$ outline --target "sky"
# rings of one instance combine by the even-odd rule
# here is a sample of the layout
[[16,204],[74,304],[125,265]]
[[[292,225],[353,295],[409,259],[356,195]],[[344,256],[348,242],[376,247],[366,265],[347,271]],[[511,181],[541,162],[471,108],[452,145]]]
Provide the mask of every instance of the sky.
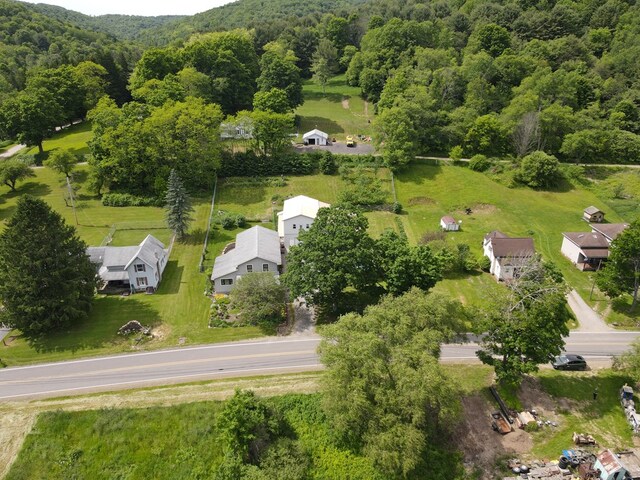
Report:
[[43,3],[59,6],[89,15],[118,14],[151,16],[166,15],[192,15],[228,3],[233,0],[35,0],[28,3]]

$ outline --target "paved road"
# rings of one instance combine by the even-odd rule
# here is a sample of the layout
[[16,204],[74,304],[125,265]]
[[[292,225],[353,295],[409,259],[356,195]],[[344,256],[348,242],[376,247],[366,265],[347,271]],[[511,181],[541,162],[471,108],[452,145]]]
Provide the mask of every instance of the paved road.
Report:
[[[164,384],[179,383],[233,376],[258,375],[311,370],[321,368],[316,353],[319,337],[315,336],[297,338],[271,339],[131,354],[4,369],[0,369],[0,401],[60,396]],[[589,332],[573,332],[567,340],[567,352],[584,354],[589,359],[602,359],[623,352],[636,337],[640,336],[640,332],[610,332],[594,334]],[[475,360],[476,343],[444,346],[442,356],[444,362],[469,362]]]

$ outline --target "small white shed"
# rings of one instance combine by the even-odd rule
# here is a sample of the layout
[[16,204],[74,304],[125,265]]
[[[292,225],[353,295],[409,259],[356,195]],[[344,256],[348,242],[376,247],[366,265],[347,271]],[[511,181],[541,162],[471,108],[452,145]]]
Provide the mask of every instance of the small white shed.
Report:
[[443,230],[446,231],[458,231],[460,228],[460,224],[451,216],[443,216],[440,221],[440,225]]
[[328,145],[328,134],[317,129],[315,129],[308,132],[303,135],[303,140],[305,145],[313,145],[324,146]]

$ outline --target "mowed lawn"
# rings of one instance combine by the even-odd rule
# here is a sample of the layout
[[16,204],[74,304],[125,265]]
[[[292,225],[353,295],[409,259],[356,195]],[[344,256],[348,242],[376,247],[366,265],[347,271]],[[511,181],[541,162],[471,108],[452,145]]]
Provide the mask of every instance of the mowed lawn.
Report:
[[324,94],[321,86],[310,80],[306,81],[303,86],[304,104],[294,112],[300,117],[300,124],[298,130],[300,142],[304,133],[316,128],[328,133],[330,137],[334,137],[339,140],[344,140],[347,135],[371,135],[371,126],[369,122],[374,119],[373,105],[365,102],[360,95],[360,88],[347,86],[344,74],[331,79],[326,86]]
[[[67,149],[78,156],[90,153],[87,143],[93,136],[91,122],[86,121],[81,123],[70,126],[56,133],[49,139],[43,141],[43,148],[46,155],[55,150],[61,148]],[[38,152],[38,148],[34,147],[25,151],[24,153],[36,155]]]
[[[404,206],[403,224],[411,241],[419,241],[425,232],[439,231],[439,218],[448,214],[461,221],[461,231],[447,233],[447,241],[468,243],[477,256],[482,255],[482,241],[485,234],[493,230],[499,230],[513,237],[533,236],[536,250],[559,267],[570,285],[578,290],[587,301],[593,282],[593,274],[579,271],[561,254],[562,232],[573,231],[588,231],[590,227],[581,219],[583,209],[590,205],[603,205],[604,201],[589,190],[569,187],[558,191],[537,191],[526,188],[509,188],[494,181],[486,175],[472,171],[465,167],[449,166],[434,166],[423,163],[416,163],[396,176],[395,182],[398,201]],[[477,276],[449,282],[448,290],[467,290],[467,282],[476,282]],[[625,220],[612,210],[607,212],[607,220],[613,223]],[[606,303],[604,297],[599,293],[593,298]],[[465,215],[465,207],[473,210],[470,215]]]
[[[137,294],[129,297],[111,296],[97,296],[89,320],[67,331],[57,332],[38,342],[30,344],[20,337],[9,341],[7,347],[0,345],[0,358],[9,365],[68,359],[84,356],[166,347],[258,337],[263,334],[255,327],[220,329],[208,329],[209,299],[204,295],[208,280],[206,273],[200,273],[198,269],[210,206],[210,198],[202,197],[194,199],[195,214],[189,237],[182,243],[175,243],[159,289],[154,295]],[[84,187],[88,167],[80,165],[75,178],[80,187],[77,193],[78,234],[90,245],[100,245],[115,223],[117,227],[113,236],[112,246],[138,244],[149,232],[168,245],[171,235],[164,227],[165,215],[163,208],[151,207],[103,207],[99,199],[89,194]],[[36,168],[36,177],[18,185],[18,192],[10,192],[6,186],[0,187],[0,228],[4,228],[5,221],[14,212],[17,198],[26,193],[43,199],[64,217],[68,224],[75,225],[73,210],[65,205],[63,178],[47,168]],[[154,326],[155,338],[135,346],[133,340],[120,337],[116,334],[119,327],[131,320],[137,320],[144,324]]]

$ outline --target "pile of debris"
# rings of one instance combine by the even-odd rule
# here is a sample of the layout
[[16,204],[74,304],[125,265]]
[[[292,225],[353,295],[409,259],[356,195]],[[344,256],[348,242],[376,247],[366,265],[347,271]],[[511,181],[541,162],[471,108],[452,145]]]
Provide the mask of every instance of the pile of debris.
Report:
[[148,327],[144,326],[137,320],[133,320],[128,322],[119,328],[118,333],[120,335],[129,335],[133,333],[141,333],[144,335],[150,335],[152,330]]
[[625,383],[620,392],[620,401],[625,413],[627,420],[634,432],[636,434],[640,433],[640,415],[636,412],[635,405],[633,398],[634,393],[632,388]]
[[560,468],[557,462],[552,462],[548,463],[537,461],[532,462],[529,466],[522,464],[518,459],[514,459],[508,461],[508,468],[516,475],[511,477],[504,477],[504,480],[538,479],[555,480],[567,480],[571,478],[572,474],[570,470],[566,468]]

